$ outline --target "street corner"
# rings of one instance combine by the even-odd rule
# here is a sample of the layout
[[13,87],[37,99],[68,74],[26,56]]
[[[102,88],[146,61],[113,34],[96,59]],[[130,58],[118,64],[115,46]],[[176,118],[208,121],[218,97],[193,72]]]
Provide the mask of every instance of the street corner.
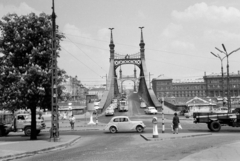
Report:
[[[80,138],[81,140],[81,136],[71,135],[64,135],[66,136],[62,136],[57,140],[59,141],[54,142],[49,139],[45,140],[35,141],[26,141],[16,142],[13,144],[8,144],[8,145],[4,147],[4,150],[0,150],[0,160],[12,160],[25,157],[43,153],[48,152],[54,150],[60,150],[68,147],[72,145],[78,141]],[[21,150],[16,150],[19,149],[15,147],[21,147]]]
[[188,138],[195,137],[206,136],[213,135],[210,133],[180,133],[176,134],[170,133],[160,133],[158,136],[148,133],[144,134],[140,134],[140,135],[144,140],[149,141],[161,141],[175,139],[179,139]]

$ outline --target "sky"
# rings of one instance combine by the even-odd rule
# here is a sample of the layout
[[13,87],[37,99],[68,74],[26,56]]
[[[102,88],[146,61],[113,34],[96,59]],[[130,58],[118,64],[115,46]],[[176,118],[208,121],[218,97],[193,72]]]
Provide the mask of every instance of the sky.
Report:
[[[208,75],[213,74],[220,74],[221,70],[221,60],[213,56],[210,52],[221,55],[219,56],[224,58],[224,54],[215,49],[215,47],[223,51],[222,44],[224,44],[228,53],[240,47],[240,0],[146,0],[55,0],[55,11],[57,16],[56,23],[59,26],[60,32],[64,33],[66,37],[61,43],[60,59],[58,57],[58,66],[66,71],[69,76],[77,76],[83,85],[90,86],[104,84],[106,80],[105,77],[109,70],[109,63],[110,53],[109,49],[110,35],[110,30],[107,28],[114,28],[113,33],[113,38],[115,45],[115,52],[119,54],[134,54],[140,52],[139,44],[140,42],[140,26],[144,26],[143,33],[145,48],[146,66],[151,78],[164,77],[175,79],[194,79],[203,77],[204,73]],[[39,14],[43,12],[48,14],[52,14],[52,0],[0,0],[0,18],[9,13],[16,13],[19,15],[25,15],[32,12]],[[230,73],[237,73],[240,69],[240,50],[229,55],[229,67]],[[125,65],[121,67],[123,75],[133,75],[134,65]],[[223,62],[224,72],[226,72],[226,57]],[[140,72],[137,68],[137,76]],[[119,75],[119,68],[116,73]]]

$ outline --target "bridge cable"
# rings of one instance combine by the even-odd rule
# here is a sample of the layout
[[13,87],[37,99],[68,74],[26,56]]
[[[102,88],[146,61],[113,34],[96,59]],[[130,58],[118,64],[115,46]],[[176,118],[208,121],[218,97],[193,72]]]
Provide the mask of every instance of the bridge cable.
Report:
[[71,43],[75,45],[81,52],[82,50],[82,54],[83,53],[96,64],[100,67],[103,71],[107,72],[107,71],[103,69],[100,65],[98,65],[99,64],[90,57],[78,46],[70,39],[67,37],[67,39],[69,39]]
[[99,74],[85,64],[72,54],[63,47],[61,45],[62,50],[63,49],[69,54],[73,57],[80,62],[86,67],[96,74],[101,77]]

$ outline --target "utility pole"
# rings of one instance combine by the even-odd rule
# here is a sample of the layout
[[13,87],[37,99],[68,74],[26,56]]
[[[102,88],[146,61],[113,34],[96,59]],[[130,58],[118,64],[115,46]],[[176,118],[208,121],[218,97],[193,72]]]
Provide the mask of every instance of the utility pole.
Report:
[[57,88],[57,81],[58,77],[57,72],[57,62],[56,45],[56,23],[55,25],[56,17],[54,7],[54,0],[52,0],[52,83],[51,92],[52,96],[51,103],[52,114],[51,121],[50,140],[55,142],[59,140],[59,124],[58,107]]
[[225,54],[227,58],[227,89],[228,103],[228,112],[231,113],[231,99],[230,88],[229,73],[229,62],[228,57],[233,53],[238,51],[239,49],[240,51],[240,48],[239,48],[235,50],[234,50],[228,54],[226,49],[223,43],[222,46],[224,50],[224,51],[221,50],[215,47],[218,51]]
[[217,55],[212,52],[210,52],[211,54],[220,59],[221,63],[221,67],[222,81],[222,97],[223,99],[225,95],[224,84],[224,79],[223,66],[223,59],[227,57],[226,56],[222,58],[218,55],[220,54],[217,54]]

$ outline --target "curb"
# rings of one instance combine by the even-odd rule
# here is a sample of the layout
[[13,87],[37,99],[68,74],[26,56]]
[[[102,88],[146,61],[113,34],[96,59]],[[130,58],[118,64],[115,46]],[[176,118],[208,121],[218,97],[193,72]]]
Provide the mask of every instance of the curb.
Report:
[[[101,128],[106,126],[104,125],[98,125],[98,127],[94,126],[75,126],[76,129],[72,130],[71,129],[71,127],[69,126],[64,126],[59,128],[59,131],[82,131],[93,130],[104,130]],[[51,127],[47,127],[43,130],[41,131],[45,132],[48,132],[50,128]],[[70,128],[68,129],[60,129],[62,128]],[[79,129],[76,128],[81,128]]]
[[20,153],[12,155],[8,155],[6,156],[0,157],[0,160],[5,159],[18,159],[19,157],[23,158],[25,156],[29,156],[34,155],[40,153],[48,152],[48,151],[57,149],[62,148],[68,148],[66,147],[70,146],[76,142],[82,137],[80,136],[78,136],[78,137],[69,142],[60,145],[47,148],[45,148],[38,150],[27,152]]
[[148,138],[146,137],[142,134],[140,134],[141,137],[147,141],[162,141],[166,140],[179,139],[185,138],[196,137],[200,136],[213,135],[211,134],[201,134],[191,135],[176,137],[162,138]]

